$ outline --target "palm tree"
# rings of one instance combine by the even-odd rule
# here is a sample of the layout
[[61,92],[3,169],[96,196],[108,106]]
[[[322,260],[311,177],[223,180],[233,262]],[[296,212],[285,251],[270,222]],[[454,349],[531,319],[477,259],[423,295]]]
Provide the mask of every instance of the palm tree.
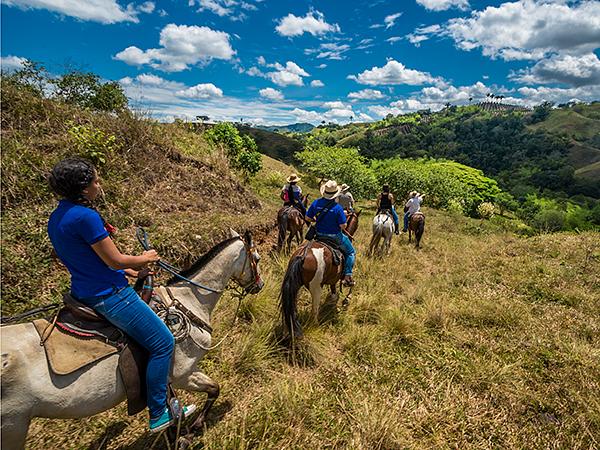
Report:
[[469,103],[470,105],[473,99],[473,97],[469,97]]

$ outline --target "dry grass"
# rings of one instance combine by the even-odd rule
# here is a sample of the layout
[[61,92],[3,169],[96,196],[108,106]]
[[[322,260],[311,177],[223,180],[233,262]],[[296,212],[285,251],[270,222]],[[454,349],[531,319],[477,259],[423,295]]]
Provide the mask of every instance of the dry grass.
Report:
[[[369,261],[364,255],[369,237],[367,220],[363,220],[358,235],[357,286],[350,306],[316,326],[303,314],[307,337],[294,354],[276,340],[281,329],[276,297],[287,259],[263,254],[263,270],[268,284],[258,296],[247,300],[227,341],[201,364],[222,386],[222,394],[209,421],[209,428],[194,442],[195,448],[336,448],[371,449],[420,448],[590,448],[600,446],[600,279],[600,239],[597,234],[554,234],[525,239],[500,230],[494,225],[429,210],[427,227],[421,252],[408,245],[405,236],[394,240],[390,259]],[[113,433],[103,448],[140,449],[150,444],[143,416],[127,419],[122,408],[80,421],[34,421],[29,442],[31,448],[94,448],[105,432]],[[217,340],[230,329],[236,304],[225,297],[216,311]],[[300,299],[301,311],[309,311],[309,297],[304,291]]]

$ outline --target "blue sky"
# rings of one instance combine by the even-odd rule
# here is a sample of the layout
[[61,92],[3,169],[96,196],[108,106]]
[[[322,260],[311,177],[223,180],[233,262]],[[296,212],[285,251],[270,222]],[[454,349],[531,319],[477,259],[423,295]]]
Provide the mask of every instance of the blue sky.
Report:
[[600,100],[600,1],[524,0],[507,2],[467,0],[276,1],[270,0],[175,0],[126,2],[119,0],[2,0],[2,69],[13,70],[26,58],[44,63],[52,73],[61,73],[67,66],[95,72],[105,79],[120,80],[133,106],[162,120],[207,115],[215,120],[241,120],[258,124],[327,121],[339,122],[376,120],[389,113],[400,114],[427,108],[438,110],[446,103],[463,104],[485,100],[487,92],[505,96],[504,102],[530,106],[546,100],[558,102]]

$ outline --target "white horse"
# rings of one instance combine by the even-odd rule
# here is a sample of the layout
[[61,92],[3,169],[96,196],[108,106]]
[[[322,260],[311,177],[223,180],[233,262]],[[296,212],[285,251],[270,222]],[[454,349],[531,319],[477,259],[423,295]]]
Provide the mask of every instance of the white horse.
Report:
[[[376,251],[381,255],[385,254],[385,255],[389,254],[391,242],[394,230],[394,223],[390,213],[381,212],[374,217],[372,229],[372,238],[369,247],[368,254],[371,255]],[[379,246],[379,242],[383,237],[383,242],[380,248]]]
[[[125,389],[118,370],[118,355],[113,355],[68,375],[60,376],[54,374],[49,368],[44,349],[40,344],[40,338],[32,323],[24,323],[1,328],[1,371],[2,381],[1,442],[3,450],[23,449],[31,418],[36,417],[63,419],[92,416],[116,406],[126,398]],[[200,283],[216,291],[210,293],[181,280],[169,284],[168,288],[182,305],[196,317],[209,324],[211,314],[229,281],[233,279],[249,293],[257,293],[263,285],[258,268],[259,256],[248,233],[245,241],[232,230],[232,237],[214,247],[183,274],[196,283]],[[191,321],[189,335],[181,341],[176,343],[170,377],[173,387],[189,391],[206,392],[208,396],[202,411],[193,425],[194,430],[201,428],[207,413],[219,394],[219,385],[198,369],[198,363],[211,346],[211,334]]]

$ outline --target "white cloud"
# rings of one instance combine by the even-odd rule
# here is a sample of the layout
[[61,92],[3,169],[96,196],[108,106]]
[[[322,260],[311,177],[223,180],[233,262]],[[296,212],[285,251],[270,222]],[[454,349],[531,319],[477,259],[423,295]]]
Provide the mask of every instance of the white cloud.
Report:
[[319,69],[323,69],[327,67],[327,64],[323,63],[318,66],[316,67]]
[[188,0],[189,6],[193,6],[198,5],[198,12],[208,11],[221,17],[227,17],[231,20],[236,21],[241,21],[247,18],[247,15],[240,10],[249,11],[256,11],[258,8],[253,4],[245,1],[233,0]]
[[155,86],[166,85],[164,84],[168,81],[158,76],[151,74],[141,74],[136,77],[137,81],[142,84],[147,85],[157,85]]
[[149,14],[153,12],[155,9],[155,3],[151,1],[146,1],[137,7],[137,9],[141,12]]
[[346,108],[346,106],[343,102],[339,101],[330,101],[322,104],[322,107],[328,109],[342,109]]
[[22,68],[26,58],[8,55],[10,56],[3,57],[5,56],[0,57],[0,66],[2,71],[9,71],[18,70]]
[[236,53],[232,48],[229,41],[230,35],[224,32],[213,30],[207,27],[167,24],[160,33],[160,41],[161,47],[144,50],[131,46],[116,54],[114,58],[125,62],[131,65],[141,65],[148,64],[154,68],[169,72],[175,72],[188,69],[190,65],[209,63],[213,59],[230,60]]
[[281,91],[271,88],[264,88],[259,91],[260,96],[264,98],[266,98],[270,100],[283,100],[284,98],[283,94]]
[[511,74],[510,78],[521,83],[543,84],[556,83],[561,83],[577,87],[591,85],[600,85],[600,61],[594,53],[578,56],[573,56],[569,55],[557,56],[539,62],[531,68],[527,69]]
[[311,10],[303,17],[298,17],[290,13],[285,17],[281,19],[275,29],[280,36],[292,37],[299,36],[305,33],[309,33],[314,36],[319,36],[331,32],[341,32],[339,25],[335,24],[330,24],[325,21],[324,16],[321,12],[315,10]]
[[404,13],[400,12],[398,13],[386,16],[384,20],[385,28],[388,29],[391,27],[395,25],[395,21]]
[[413,33],[406,35],[406,39],[417,47],[419,47],[421,42],[430,39],[431,36],[439,33],[442,28],[440,25],[436,24],[430,26],[417,28]]
[[317,59],[322,59],[324,58],[332,60],[342,60],[346,58],[346,56],[342,54],[346,52],[351,48],[348,44],[328,43],[323,43],[316,49],[305,49],[304,53],[308,55],[315,54]]
[[312,80],[310,84],[311,87],[324,87],[324,83],[320,80]]
[[251,76],[262,77],[266,77],[266,76],[261,70],[254,66],[252,67],[246,71],[247,74]]
[[402,40],[402,37],[396,36],[394,36],[387,39],[386,40],[387,42],[394,43],[398,41]]
[[429,10],[436,11],[441,11],[446,10],[452,8],[457,8],[463,10],[469,9],[469,4],[468,0],[416,0],[416,2],[424,7]]
[[276,69],[275,71],[267,72],[266,73],[255,67],[251,67],[246,73],[252,76],[257,76],[269,79],[278,86],[287,86],[292,85],[299,86],[303,86],[303,77],[311,76],[305,70],[292,61],[287,61],[285,67],[279,63],[268,64],[263,60],[265,67]]
[[264,57],[263,56],[259,56],[258,58],[257,56],[257,63],[262,66],[264,66],[266,65],[266,61]]
[[443,28],[442,34],[451,37],[459,48],[466,50],[481,48],[483,55],[506,60],[531,59],[541,59],[549,53],[587,54],[599,46],[600,38],[600,2],[596,1],[571,2],[567,1],[520,0],[515,2],[504,3],[497,7],[490,6],[481,11],[474,11],[469,18],[452,18]]
[[92,21],[107,24],[122,22],[140,22],[136,15],[140,12],[130,4],[125,8],[118,4],[116,0],[91,0],[87,1],[77,0],[4,0],[3,4],[9,6],[14,6],[24,9],[45,9],[57,13],[86,21]]
[[359,91],[349,93],[347,98],[358,100],[370,100],[381,99],[385,97],[381,91],[372,89],[364,89]]
[[437,83],[441,81],[439,78],[434,78],[428,73],[406,68],[403,64],[392,59],[387,62],[385,66],[381,67],[374,67],[357,75],[351,75],[347,77],[356,81],[361,84],[374,85],[394,85],[398,84],[419,85],[430,83]]
[[518,93],[524,97],[523,102],[529,106],[535,105],[547,101],[552,101],[556,103],[565,103],[571,101],[594,101],[600,99],[600,84],[593,86],[572,88],[540,87],[523,87],[518,89]]
[[182,97],[190,98],[203,99],[214,98],[223,96],[223,91],[211,83],[201,83],[183,90],[177,91],[175,95]]
[[291,112],[296,118],[299,122],[309,122],[314,123],[319,122],[324,119],[322,114],[314,111],[309,111],[302,109],[298,108],[294,108]]

